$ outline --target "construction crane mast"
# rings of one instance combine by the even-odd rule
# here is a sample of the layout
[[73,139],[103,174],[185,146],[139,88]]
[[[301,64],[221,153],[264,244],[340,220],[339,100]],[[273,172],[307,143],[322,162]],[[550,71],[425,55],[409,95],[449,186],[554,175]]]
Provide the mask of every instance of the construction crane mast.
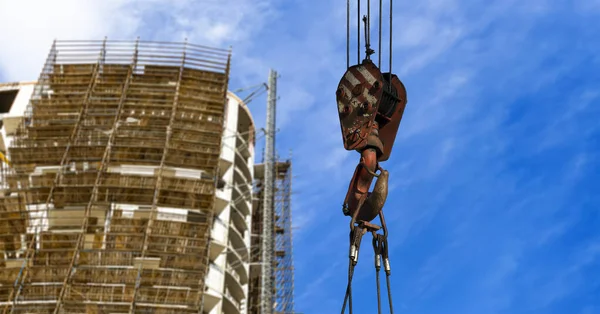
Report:
[[273,227],[273,211],[275,176],[275,146],[277,87],[277,71],[271,70],[269,76],[265,135],[264,164],[264,185],[263,208],[262,259],[261,300],[261,314],[272,314],[274,301],[273,292],[273,262],[272,264],[274,250]]

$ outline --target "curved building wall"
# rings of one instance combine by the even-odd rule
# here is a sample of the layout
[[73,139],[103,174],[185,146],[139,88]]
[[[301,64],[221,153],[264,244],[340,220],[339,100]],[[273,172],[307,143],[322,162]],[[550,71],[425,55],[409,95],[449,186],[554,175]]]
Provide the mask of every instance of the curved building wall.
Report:
[[8,160],[6,158],[7,152],[7,148],[10,144],[15,133],[22,118],[34,88],[35,82],[16,82],[14,83],[0,83],[0,167],[7,167]]
[[215,214],[221,205],[215,194],[220,163],[222,132],[230,52],[184,44],[131,43],[99,41],[95,42],[58,42],[54,44],[7,154],[11,161],[11,167],[4,167],[2,174],[3,190],[0,199],[0,244],[4,253],[0,257],[0,308],[14,312],[107,313],[115,312],[196,313],[203,311],[207,277],[213,248],[209,244]]
[[214,253],[211,257],[211,263],[207,281],[208,291],[206,295],[205,309],[209,314],[233,313],[247,313],[247,304],[249,269],[249,255],[251,212],[251,194],[253,178],[254,150],[255,139],[254,138],[255,126],[250,112],[244,103],[234,94],[229,91],[225,119],[220,162],[220,168],[224,186],[216,191],[217,203],[223,206],[218,208],[211,236],[211,248],[214,248]]

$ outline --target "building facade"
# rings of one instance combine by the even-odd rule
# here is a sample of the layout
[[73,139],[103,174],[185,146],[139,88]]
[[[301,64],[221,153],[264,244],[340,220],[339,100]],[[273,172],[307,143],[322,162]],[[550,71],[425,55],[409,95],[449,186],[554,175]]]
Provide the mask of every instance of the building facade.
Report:
[[0,131],[2,136],[0,138],[0,154],[1,164],[3,168],[8,166],[9,163],[5,156],[7,147],[10,145],[10,142],[15,134],[19,124],[22,119],[35,85],[35,82],[16,82],[14,83],[0,83]]
[[220,166],[223,183],[216,193],[215,219],[211,236],[211,262],[207,280],[208,291],[205,297],[205,310],[212,314],[247,314],[247,304],[249,277],[249,255],[252,206],[252,184],[254,176],[254,162],[255,126],[249,110],[240,98],[229,91],[226,112]]
[[37,83],[0,85],[0,105],[2,112],[3,155],[0,206],[0,307],[14,312],[161,313],[246,313],[249,275],[249,256],[254,148],[254,125],[248,109],[235,95],[227,92],[230,52],[187,44],[100,41],[96,42],[57,42],[53,46]]

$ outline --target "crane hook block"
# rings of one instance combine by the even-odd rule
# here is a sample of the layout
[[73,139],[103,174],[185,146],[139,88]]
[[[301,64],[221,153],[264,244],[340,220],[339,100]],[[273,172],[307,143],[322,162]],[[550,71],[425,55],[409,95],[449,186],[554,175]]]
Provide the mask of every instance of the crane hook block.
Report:
[[336,97],[343,141],[345,149],[361,151],[369,145],[368,139],[373,129],[378,129],[379,137],[383,145],[383,151],[378,156],[377,161],[384,161],[389,158],[392,148],[407,101],[406,90],[403,84],[396,75],[388,73],[382,73],[379,69],[371,60],[365,59],[362,63],[349,68],[343,76],[338,85]]

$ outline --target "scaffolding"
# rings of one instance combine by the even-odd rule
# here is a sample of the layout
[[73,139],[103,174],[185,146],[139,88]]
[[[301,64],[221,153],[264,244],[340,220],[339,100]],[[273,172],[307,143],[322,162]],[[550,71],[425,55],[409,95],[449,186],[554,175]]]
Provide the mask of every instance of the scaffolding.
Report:
[[278,75],[276,71],[271,70],[269,75],[266,122],[264,155],[262,164],[257,164],[254,171],[256,183],[253,201],[252,227],[249,292],[248,301],[248,314],[294,314],[294,281],[291,203],[291,161],[282,162],[277,160],[275,144],[277,92],[277,81]]
[[0,305],[4,313],[201,313],[208,267],[210,228],[212,224],[225,103],[229,71],[230,51],[182,43],[105,41],[58,41],[53,44],[21,124],[8,151],[13,167],[2,167],[2,194],[0,198],[0,243],[4,254],[0,254]]
[[294,275],[293,252],[291,199],[292,189],[292,165],[290,160],[283,162],[277,162],[275,169],[276,176],[275,187],[275,215],[274,219],[275,233],[275,261],[274,266],[275,276],[275,300],[274,313],[279,314],[294,314]]
[[[293,251],[291,199],[292,189],[292,160],[274,162],[274,180],[273,207],[271,219],[273,226],[271,237],[274,242],[274,249],[270,263],[273,270],[271,277],[271,289],[273,297],[270,307],[275,314],[294,314],[294,274]],[[249,314],[262,314],[261,296],[264,259],[263,254],[262,235],[264,230],[262,222],[265,214],[263,203],[264,193],[264,177],[263,173],[266,163],[255,165],[255,178],[257,182],[254,194],[254,207],[252,216],[251,261],[248,304]]]
[[262,238],[263,230],[262,225],[264,213],[262,200],[264,196],[264,191],[262,181],[264,178],[264,164],[255,165],[255,178],[256,182],[253,193],[253,205],[251,225],[250,261],[250,278],[248,288],[248,314],[262,314],[261,311],[262,263]]

